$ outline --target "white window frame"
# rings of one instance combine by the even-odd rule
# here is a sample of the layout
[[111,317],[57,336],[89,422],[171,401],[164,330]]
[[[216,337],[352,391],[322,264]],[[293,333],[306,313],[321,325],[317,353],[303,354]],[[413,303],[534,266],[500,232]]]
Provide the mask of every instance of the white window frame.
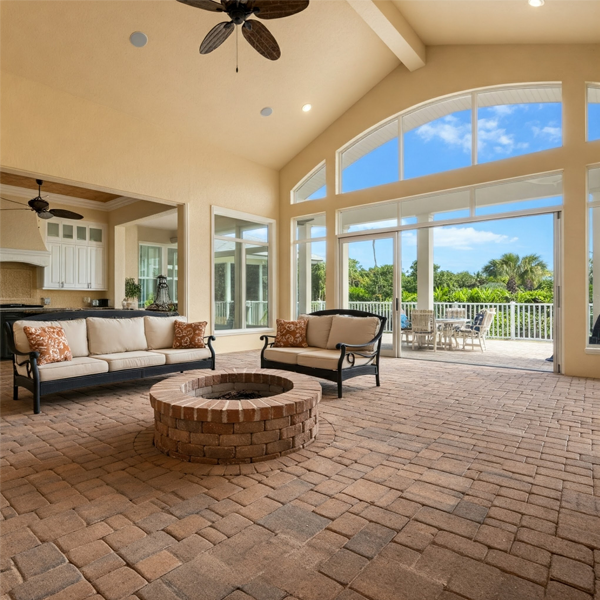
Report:
[[600,93],[600,83],[596,82],[587,82],[585,95],[586,99],[585,122],[585,138],[586,142],[596,142],[599,140],[589,140],[589,109],[590,103],[588,99],[589,95],[589,90],[592,89],[598,90]]
[[[167,278],[168,268],[168,249],[178,249],[178,265],[179,263],[179,256],[178,243],[170,244],[156,243],[145,241],[138,241],[138,283],[141,278],[140,275],[139,252],[140,247],[144,246],[149,247],[157,247],[161,248],[161,274],[164,274]],[[176,302],[175,298],[171,298],[172,302]],[[143,279],[149,279],[148,277]],[[141,298],[139,301],[141,302]]]
[[[589,235],[590,229],[590,214],[593,208],[600,211],[600,200],[594,201],[589,201],[590,190],[589,189],[590,180],[589,171],[600,168],[600,163],[586,166],[586,204],[585,208],[586,212],[585,226],[586,238],[586,272],[587,274],[590,243]],[[600,354],[600,347],[594,347],[589,344],[589,337],[590,333],[588,329],[587,320],[589,317],[589,278],[586,274],[585,283],[585,291],[584,295],[586,320],[585,337],[585,353],[590,354]]]
[[326,197],[313,200],[306,199],[298,201],[296,198],[296,194],[299,189],[323,168],[325,171],[325,178],[327,179],[326,171],[327,167],[326,160],[323,160],[317,165],[295,185],[292,189],[290,193],[290,204],[301,204],[305,202],[311,202],[321,200],[325,200],[327,196],[327,182],[325,183],[326,193]]
[[[336,194],[342,194],[342,154],[354,145],[381,128],[396,120],[398,121],[399,167],[399,181],[404,181],[404,131],[403,122],[404,118],[421,109],[443,103],[456,98],[471,96],[471,119],[472,133],[471,166],[477,165],[478,133],[478,95],[497,91],[506,91],[524,89],[539,89],[560,87],[562,97],[562,84],[559,80],[540,83],[493,86],[468,90],[426,101],[408,108],[376,124],[362,132],[336,151],[335,172],[335,182]],[[563,130],[560,147],[564,146],[564,128]],[[595,87],[595,84],[588,84],[590,86]],[[587,103],[587,90],[586,92],[586,105]],[[587,122],[586,124],[586,137],[587,135]],[[561,107],[563,102],[561,97]]]
[[[297,221],[309,218],[319,217],[324,216],[326,221],[326,212],[319,212],[295,217],[291,219],[292,235],[292,242],[291,246],[292,252],[291,256],[292,258],[292,284],[291,315],[296,315],[296,309],[298,294],[298,263],[297,256],[298,246],[302,244],[308,244],[320,242],[324,242],[327,253],[327,228],[326,235],[320,237],[301,240],[297,240]],[[324,263],[327,264],[327,256]]]
[[[211,205],[211,321],[213,333],[216,337],[224,337],[234,335],[255,335],[259,333],[274,333],[274,325],[276,318],[276,296],[275,291],[277,286],[276,249],[276,220],[253,214]],[[216,314],[215,291],[215,258],[214,245],[215,240],[219,240],[231,242],[240,242],[247,245],[257,245],[261,244],[268,247],[268,292],[269,314],[267,327],[246,329],[245,325],[246,319],[246,310],[242,311],[242,323],[244,327],[240,329],[220,330],[215,330]],[[268,242],[262,242],[255,240],[243,239],[226,236],[215,235],[215,216],[221,216],[253,222],[259,225],[266,225],[268,229]],[[245,296],[245,269],[242,269],[242,289]],[[244,259],[242,264],[246,264]]]

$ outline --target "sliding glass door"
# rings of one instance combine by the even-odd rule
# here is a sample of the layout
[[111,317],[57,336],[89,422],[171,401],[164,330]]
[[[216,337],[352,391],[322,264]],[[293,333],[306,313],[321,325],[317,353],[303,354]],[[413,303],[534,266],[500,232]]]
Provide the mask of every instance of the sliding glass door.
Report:
[[400,342],[399,338],[400,326],[400,274],[398,268],[399,262],[396,258],[398,254],[398,233],[344,238],[340,240],[341,306],[346,308],[371,312],[387,318],[382,343],[382,354],[390,356],[398,356]]

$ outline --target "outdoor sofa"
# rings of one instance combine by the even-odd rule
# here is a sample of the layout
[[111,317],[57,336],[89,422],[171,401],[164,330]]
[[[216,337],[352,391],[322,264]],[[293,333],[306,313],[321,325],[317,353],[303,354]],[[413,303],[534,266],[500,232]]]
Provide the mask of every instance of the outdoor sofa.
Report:
[[[174,336],[174,320],[186,321],[185,317],[164,315],[142,311],[72,311],[30,316],[16,322],[5,324],[9,346],[13,354],[13,398],[18,401],[18,388],[22,387],[32,391],[34,414],[40,413],[41,396],[102,384],[115,383],[195,369],[215,369],[215,352],[210,342],[216,339],[212,336],[204,336],[205,348],[181,349],[172,349]],[[39,352],[32,352],[23,328],[27,326],[40,327],[61,324],[73,357],[70,361],[38,365]]]
[[598,316],[593,329],[592,334],[589,339],[589,344],[592,345],[600,344],[600,316]]
[[380,386],[380,356],[382,337],[387,319],[373,313],[355,310],[336,309],[319,311],[299,317],[308,319],[307,334],[308,347],[275,347],[275,336],[260,336],[264,343],[261,353],[261,368],[288,370],[336,382],[338,390],[338,397],[342,399],[342,385],[344,380],[363,375],[375,375],[376,385]]

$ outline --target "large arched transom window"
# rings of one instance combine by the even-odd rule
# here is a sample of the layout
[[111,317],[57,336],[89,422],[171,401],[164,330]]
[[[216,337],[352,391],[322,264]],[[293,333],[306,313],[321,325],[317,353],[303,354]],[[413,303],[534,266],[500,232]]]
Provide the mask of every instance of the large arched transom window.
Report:
[[469,93],[431,102],[417,109],[408,111],[389,120],[339,151],[340,191],[344,193],[405,179],[409,179],[473,165],[545,150],[562,145],[562,109],[560,84],[547,84],[532,86],[507,87]]

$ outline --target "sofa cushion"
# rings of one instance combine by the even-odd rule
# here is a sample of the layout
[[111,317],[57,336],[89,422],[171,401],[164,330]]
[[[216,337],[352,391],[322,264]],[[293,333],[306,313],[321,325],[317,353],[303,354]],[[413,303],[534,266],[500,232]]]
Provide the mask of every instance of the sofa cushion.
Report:
[[287,347],[283,348],[269,348],[265,349],[263,357],[268,360],[288,364],[297,364],[297,358],[301,353],[314,351],[318,351],[320,349],[315,347],[298,348]]
[[202,322],[186,323],[179,321],[174,321],[174,337],[172,347],[176,349],[187,349],[204,348],[205,346],[204,342],[205,330],[207,325],[206,321]]
[[124,319],[111,318],[89,317],[87,320],[88,338],[90,355],[103,355],[136,351],[147,350],[147,343],[144,328],[144,317]]
[[32,351],[40,353],[37,360],[38,365],[71,361],[73,357],[67,340],[64,331],[61,326],[55,326],[37,327],[25,326],[23,329],[26,335]]
[[304,319],[308,320],[307,333],[307,341],[309,346],[319,348],[326,349],[333,320],[333,315],[314,316],[312,315],[300,315],[299,319]]
[[211,357],[210,350],[207,348],[181,349],[168,348],[170,349],[161,349],[153,350],[153,352],[159,353],[164,355],[166,360],[166,364],[175,364],[207,359]]
[[[318,351],[305,352],[298,355],[297,360],[297,365],[314,368],[338,371],[338,363],[340,356],[340,350],[316,350]],[[354,363],[357,366],[367,364],[370,360],[356,355]],[[350,368],[353,364],[349,360],[347,354],[342,369]]]
[[276,325],[277,329],[274,343],[274,347],[278,348],[287,347],[299,347],[304,348],[308,347],[306,336],[308,321],[304,320],[291,321],[280,319],[276,319]]
[[107,362],[109,372],[117,371],[163,365],[166,363],[165,355],[160,353],[140,351],[134,351],[130,352],[114,353],[99,355],[95,355],[93,358]]
[[20,320],[13,324],[14,339],[16,348],[19,352],[28,353],[31,351],[29,343],[23,329],[24,326],[36,327],[61,326],[63,329],[73,357],[89,356],[86,319],[75,319],[73,320],[49,321]]
[[[77,357],[68,362],[52,363],[43,365],[39,367],[40,381],[45,382],[68,378],[104,373],[108,372],[108,364],[103,361],[88,357]],[[26,375],[26,371],[22,374]]]
[[172,348],[174,339],[174,322],[177,321],[187,322],[187,318],[183,316],[171,317],[166,317],[146,316],[144,319],[145,334],[148,347],[149,350],[157,349]]
[[[327,349],[335,349],[338,343],[343,343],[353,345],[359,345],[366,344],[376,336],[380,322],[379,318],[375,317],[355,317],[335,315],[333,321],[327,344]],[[372,351],[373,348],[365,346],[365,350]]]

